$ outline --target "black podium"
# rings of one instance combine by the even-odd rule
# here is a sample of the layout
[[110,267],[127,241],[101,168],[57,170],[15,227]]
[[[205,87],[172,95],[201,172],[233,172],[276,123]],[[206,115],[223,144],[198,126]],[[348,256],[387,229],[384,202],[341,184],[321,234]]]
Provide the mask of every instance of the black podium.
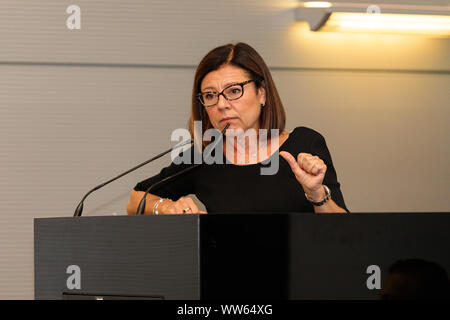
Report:
[[392,213],[336,214],[275,213],[271,214],[230,214],[143,216],[114,216],[67,218],[42,218],[34,220],[35,280],[35,299],[262,299],[379,299],[381,291],[374,276],[379,269],[381,285],[386,278],[390,266],[399,260],[413,258],[422,259],[436,263],[448,272],[450,268],[450,215],[446,213]]

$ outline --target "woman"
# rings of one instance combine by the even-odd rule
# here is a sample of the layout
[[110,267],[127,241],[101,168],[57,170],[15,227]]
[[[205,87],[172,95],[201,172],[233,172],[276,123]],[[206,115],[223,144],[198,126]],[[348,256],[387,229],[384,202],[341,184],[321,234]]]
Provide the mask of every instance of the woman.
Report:
[[[267,144],[258,145],[229,143],[236,140],[226,132],[223,139],[223,152],[226,164],[202,165],[169,183],[163,184],[147,196],[145,214],[184,214],[215,212],[330,212],[343,213],[347,211],[330,155],[323,137],[317,131],[304,127],[298,127],[290,132],[285,130],[285,112],[268,68],[259,54],[247,44],[239,43],[235,45],[230,44],[215,48],[204,57],[196,70],[192,95],[190,126],[190,134],[194,135],[194,121],[201,121],[203,133],[212,128],[222,131],[228,123],[230,129],[259,132],[265,129],[278,129],[278,134],[271,135],[271,130],[267,131]],[[146,189],[154,183],[182,169],[185,165],[172,163],[157,175],[137,184],[131,194],[127,207],[128,214],[135,214],[139,203]],[[271,175],[261,175],[262,161],[280,160],[277,172]],[[195,194],[205,206],[207,211],[200,211],[188,194]],[[245,163],[238,161],[239,157],[245,158]]]

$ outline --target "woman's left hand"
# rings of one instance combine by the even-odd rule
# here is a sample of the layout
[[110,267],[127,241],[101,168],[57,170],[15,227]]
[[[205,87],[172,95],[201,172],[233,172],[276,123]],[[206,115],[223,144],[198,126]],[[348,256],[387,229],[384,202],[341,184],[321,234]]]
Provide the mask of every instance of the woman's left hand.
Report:
[[288,162],[296,178],[303,188],[304,192],[312,199],[317,202],[322,200],[325,196],[325,191],[322,184],[327,168],[326,164],[318,156],[314,156],[308,153],[298,153],[297,160],[288,152],[282,150],[279,154]]

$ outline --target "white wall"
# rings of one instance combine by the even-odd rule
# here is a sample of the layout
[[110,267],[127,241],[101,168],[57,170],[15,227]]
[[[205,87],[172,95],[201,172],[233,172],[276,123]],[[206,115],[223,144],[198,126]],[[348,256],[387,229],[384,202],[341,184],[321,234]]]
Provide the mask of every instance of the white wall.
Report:
[[[287,111],[289,129],[302,124],[320,131],[327,140],[348,207],[356,212],[449,211],[449,108],[450,50],[449,39],[429,39],[410,36],[360,35],[311,33],[304,23],[294,21],[295,1],[256,0],[222,1],[198,0],[61,1],[53,0],[28,1],[2,0],[0,6],[0,178],[0,299],[33,299],[33,217],[70,216],[83,194],[99,183],[147,159],[171,146],[170,135],[173,129],[186,126],[189,107],[191,85],[196,64],[213,47],[230,42],[244,41],[255,47],[265,59],[271,69]],[[124,214],[129,192],[136,182],[156,173],[168,158],[146,167],[104,188],[86,201],[84,216]],[[74,2],[82,9],[82,30],[67,31],[65,9]],[[424,1],[391,1],[398,3],[420,4]],[[443,0],[426,3],[440,5],[449,5]]]

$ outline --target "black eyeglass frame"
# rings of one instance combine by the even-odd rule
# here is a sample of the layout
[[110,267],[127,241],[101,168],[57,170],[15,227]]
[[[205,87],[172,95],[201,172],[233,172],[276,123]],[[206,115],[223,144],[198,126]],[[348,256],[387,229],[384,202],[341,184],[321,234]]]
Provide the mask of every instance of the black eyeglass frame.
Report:
[[[244,82],[231,84],[229,85],[221,91],[222,92],[217,93],[217,102],[211,105],[206,106],[202,100],[202,95],[206,92],[201,92],[196,95],[196,96],[201,103],[205,108],[208,108],[214,106],[219,102],[220,96],[221,95],[228,101],[233,101],[241,98],[244,94],[244,86],[249,83],[254,82],[256,81],[252,79],[245,81]],[[242,93],[239,97],[232,99],[228,99],[224,93],[224,91],[234,86],[240,86],[241,88]]]

